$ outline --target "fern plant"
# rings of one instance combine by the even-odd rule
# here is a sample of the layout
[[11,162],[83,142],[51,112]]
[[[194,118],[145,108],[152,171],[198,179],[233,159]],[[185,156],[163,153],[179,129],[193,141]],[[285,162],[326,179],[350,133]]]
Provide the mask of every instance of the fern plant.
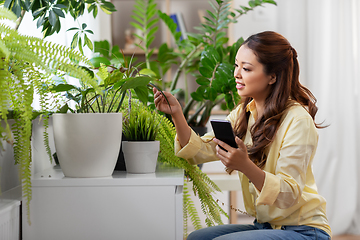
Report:
[[[218,224],[222,224],[221,215],[228,216],[215,199],[213,198],[212,193],[221,191],[217,186],[207,175],[207,174],[201,171],[198,166],[190,164],[187,160],[178,157],[174,155],[174,142],[176,131],[172,122],[164,116],[159,114],[159,118],[161,122],[159,132],[156,139],[160,141],[160,146],[159,161],[168,165],[182,169],[184,169],[186,177],[188,175],[188,181],[192,181],[193,185],[192,191],[199,198],[202,211],[206,217],[205,221],[207,226],[212,226]],[[201,222],[193,201],[190,197],[189,190],[187,187],[187,179],[185,179],[183,197],[184,227],[184,234],[187,235],[187,218],[189,217],[196,230],[202,228]]]
[[[1,23],[0,28],[1,37],[0,42],[0,116],[5,122],[6,127],[0,130],[1,136],[11,136],[10,131],[10,127],[7,121],[9,110],[11,108],[15,122],[12,127],[14,155],[15,163],[20,165],[20,174],[22,186],[24,202],[27,208],[28,218],[30,213],[29,204],[31,197],[31,147],[30,143],[33,115],[33,110],[32,105],[34,92],[40,96],[41,115],[45,120],[45,128],[47,128],[48,111],[58,107],[57,94],[53,94],[48,86],[52,81],[54,74],[65,74],[81,79],[96,88],[96,84],[88,72],[79,66],[79,63],[90,65],[90,62],[84,57],[78,53],[61,45],[50,43],[38,38],[20,35],[16,30]],[[12,12],[5,8],[0,8],[0,19],[6,19],[15,22],[17,17]],[[46,132],[44,140],[48,139]],[[48,148],[49,157],[51,160],[51,155]]]

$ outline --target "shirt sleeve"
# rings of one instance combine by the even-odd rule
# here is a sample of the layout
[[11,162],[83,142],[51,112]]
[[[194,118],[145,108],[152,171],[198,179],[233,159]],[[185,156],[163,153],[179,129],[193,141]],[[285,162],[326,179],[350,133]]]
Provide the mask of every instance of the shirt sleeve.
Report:
[[[175,155],[188,160],[190,164],[199,164],[207,162],[219,160],[216,154],[216,143],[211,140],[215,137],[213,131],[208,132],[208,133],[201,137],[197,134],[191,129],[191,135],[188,144],[183,147],[182,148],[180,144],[177,135],[175,137],[175,141],[174,145],[175,151]],[[241,110],[240,104],[237,108],[230,112],[230,114],[225,118],[230,121],[232,125],[233,125],[237,117]]]
[[183,147],[182,148],[176,134],[175,141],[175,155],[188,160],[190,164],[199,164],[211,161],[215,161],[218,160],[216,153],[216,143],[212,141],[214,136],[213,132],[210,132],[201,137],[197,134],[191,129],[191,135],[188,144]]
[[283,140],[276,163],[276,169],[274,174],[267,172],[266,171],[264,184],[261,191],[255,188],[258,197],[257,198],[256,205],[274,205],[279,208],[284,209],[288,208],[298,203],[301,197],[305,185],[307,168],[309,167],[310,162],[314,155],[318,139],[317,131],[311,117],[294,120],[288,127],[283,136]]

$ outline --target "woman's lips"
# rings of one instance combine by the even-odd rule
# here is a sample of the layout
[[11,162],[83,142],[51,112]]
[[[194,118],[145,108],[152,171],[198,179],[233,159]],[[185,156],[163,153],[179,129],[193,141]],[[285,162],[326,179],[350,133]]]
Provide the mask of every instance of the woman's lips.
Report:
[[237,89],[241,89],[245,87],[246,86],[242,83],[238,82],[235,83],[237,83],[236,87]]

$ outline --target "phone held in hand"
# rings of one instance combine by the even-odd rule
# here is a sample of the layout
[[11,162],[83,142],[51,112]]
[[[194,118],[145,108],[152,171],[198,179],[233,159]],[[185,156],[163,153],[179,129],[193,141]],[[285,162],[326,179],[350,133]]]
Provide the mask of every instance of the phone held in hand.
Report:
[[[216,138],[226,143],[230,146],[234,148],[238,148],[238,147],[235,140],[235,135],[232,128],[231,123],[227,120],[210,120],[214,133]],[[220,146],[224,151],[226,149],[224,149]]]

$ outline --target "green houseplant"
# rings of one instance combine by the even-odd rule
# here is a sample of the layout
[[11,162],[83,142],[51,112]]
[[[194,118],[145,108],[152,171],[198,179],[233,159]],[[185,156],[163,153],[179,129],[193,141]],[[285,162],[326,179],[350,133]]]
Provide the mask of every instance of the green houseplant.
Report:
[[160,141],[156,140],[160,125],[161,124],[158,119],[158,115],[143,104],[137,101],[133,101],[129,100],[129,105],[124,111],[123,131],[126,141],[122,141],[122,147],[124,155],[127,173],[154,173],[156,169],[158,154],[160,147]]
[[[147,102],[147,88],[153,78],[139,73],[136,68],[129,63],[121,64],[117,67],[113,65],[105,59],[98,57],[91,59],[95,67],[86,69],[96,80],[97,84],[96,88],[83,83],[81,87],[76,86],[66,83],[60,83],[52,88],[53,91],[59,93],[63,92],[67,100],[65,104],[61,109],[63,114],[60,113],[53,116],[54,135],[57,155],[61,167],[65,176],[72,177],[89,177],[110,176],[115,168],[121,145],[122,128],[122,118],[115,115],[122,115],[121,109],[124,101],[127,95],[131,97],[133,91],[141,101]],[[68,101],[75,101],[75,109],[69,107]],[[99,132],[95,136],[94,129],[95,125]],[[76,139],[76,144],[69,141],[73,139]],[[92,125],[85,126],[91,122],[94,118]],[[101,159],[106,159],[107,164],[105,164],[105,160],[99,161]],[[114,122],[110,118],[117,118]],[[87,129],[93,129],[91,132]],[[77,145],[76,149],[73,145]],[[110,136],[113,137],[111,141]]]
[[[48,112],[57,107],[58,103],[50,100],[56,99],[56,94],[52,94],[48,86],[52,81],[54,74],[60,75],[65,74],[78,78],[88,80],[87,84],[95,85],[88,72],[79,66],[79,63],[86,65],[91,63],[79,53],[60,45],[50,43],[38,38],[24,36],[20,34],[14,29],[9,27],[4,24],[0,24],[1,37],[0,42],[1,65],[0,70],[0,111],[1,117],[6,123],[5,129],[0,129],[1,135],[11,136],[9,124],[7,122],[9,110],[12,111],[15,122],[12,127],[14,155],[15,163],[20,164],[20,173],[22,185],[24,202],[29,216],[29,202],[31,199],[31,144],[30,144],[33,113],[32,103],[34,93],[39,94],[41,110],[46,128],[48,124]],[[5,8],[0,8],[0,18],[16,21],[16,16],[10,11]],[[51,159],[50,149],[48,148],[49,159]],[[45,131],[45,141],[49,140]]]
[[[207,124],[213,108],[218,105],[223,106],[223,109],[231,110],[236,106],[240,99],[237,94],[236,85],[233,79],[234,60],[237,51],[244,40],[241,38],[229,47],[225,31],[228,27],[230,23],[236,23],[238,18],[259,7],[267,3],[276,5],[276,2],[272,0],[252,0],[248,2],[248,6],[241,6],[231,10],[231,0],[224,0],[208,1],[214,11],[208,11],[208,16],[204,17],[205,22],[196,28],[199,33],[187,33],[189,38],[181,40],[181,33],[176,31],[176,25],[172,19],[166,14],[159,10],[157,14],[153,11],[155,3],[152,0],[147,2],[143,0],[138,2],[137,10],[141,7],[147,9],[141,13],[148,13],[140,19],[140,11],[135,11],[134,16],[135,23],[132,25],[142,31],[144,36],[150,35],[149,37],[140,39],[145,42],[143,49],[145,53],[154,51],[150,47],[154,37],[153,36],[157,28],[155,19],[160,18],[168,27],[174,38],[176,46],[176,51],[165,44],[159,47],[158,59],[149,64],[152,71],[153,70],[161,80],[170,67],[174,63],[178,66],[171,82],[162,85],[163,87],[169,87],[170,92],[175,93],[183,91],[185,96],[183,112],[190,126],[195,127],[203,127]],[[178,89],[177,85],[182,72],[185,77],[189,73],[194,76],[198,85],[197,89],[193,93],[188,89]]]

